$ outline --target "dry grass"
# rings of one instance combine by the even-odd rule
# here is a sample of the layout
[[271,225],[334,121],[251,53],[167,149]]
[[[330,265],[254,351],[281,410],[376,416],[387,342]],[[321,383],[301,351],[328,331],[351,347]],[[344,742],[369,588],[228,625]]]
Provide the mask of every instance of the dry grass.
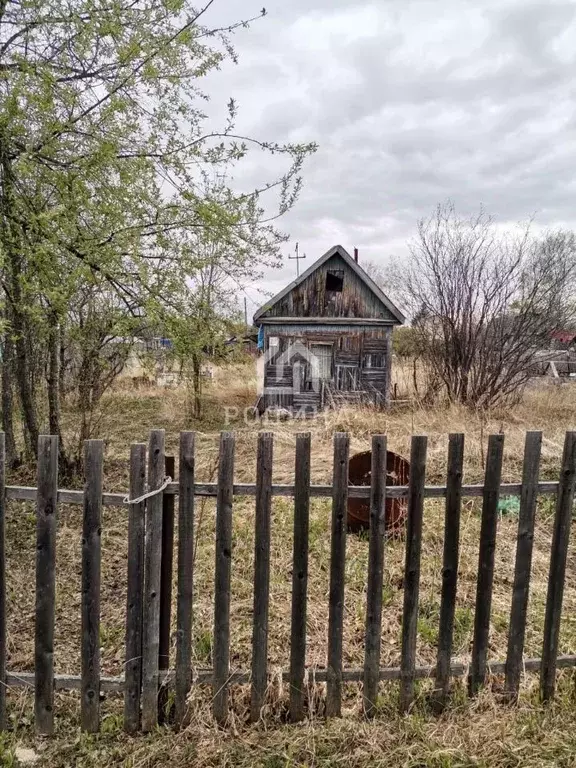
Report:
[[[164,732],[134,740],[121,737],[121,703],[112,697],[103,703],[104,733],[96,739],[78,735],[78,702],[75,693],[57,695],[58,738],[44,747],[43,765],[175,765],[302,766],[380,766],[570,765],[576,746],[576,718],[569,672],[561,674],[561,692],[554,707],[543,709],[537,703],[537,680],[531,675],[524,679],[520,709],[503,708],[497,701],[499,680],[494,680],[478,701],[468,702],[457,685],[451,709],[440,719],[426,709],[427,684],[422,682],[413,714],[403,719],[395,714],[396,685],[382,685],[381,715],[374,724],[361,722],[359,686],[346,685],[345,721],[325,726],[321,719],[321,690],[318,686],[311,700],[310,721],[298,727],[284,726],[287,693],[273,674],[265,719],[272,731],[245,726],[247,688],[233,690],[234,711],[230,737],[223,740],[210,721],[206,691],[195,689],[191,700],[192,726],[178,737]],[[343,409],[312,420],[263,425],[243,423],[241,411],[254,403],[254,381],[248,368],[237,367],[217,378],[206,392],[205,416],[200,423],[189,418],[186,392],[178,390],[116,391],[104,401],[99,432],[107,439],[106,490],[126,489],[128,443],[145,440],[151,427],[165,427],[168,449],[177,454],[177,434],[184,427],[198,430],[198,479],[209,481],[215,477],[219,429],[224,428],[225,405],[241,409],[232,427],[237,433],[236,477],[240,481],[254,481],[257,430],[264,427],[275,431],[274,481],[289,482],[293,479],[295,433],[312,431],[312,481],[330,482],[333,431],[350,431],[353,451],[368,449],[372,432],[386,432],[390,448],[408,457],[411,433],[429,434],[428,483],[443,481],[448,431],[466,432],[465,482],[481,482],[488,433],[505,431],[505,480],[520,478],[524,434],[527,429],[544,430],[542,477],[557,477],[564,432],[576,423],[574,387],[541,386],[527,392],[523,402],[508,413],[474,413],[455,407],[433,410],[418,408],[384,413],[366,409]],[[34,506],[10,503],[8,511],[9,668],[33,670],[34,546]],[[57,605],[55,663],[57,672],[79,672],[80,584],[80,508],[64,507],[59,512]],[[103,674],[122,674],[126,560],[126,511],[105,508],[102,545],[103,567],[101,643]],[[272,673],[288,666],[291,583],[292,501],[275,498],[273,508],[269,660]],[[232,596],[232,667],[248,670],[250,661],[254,526],[253,501],[244,497],[235,502]],[[330,502],[319,498],[311,504],[308,636],[307,664],[325,666],[328,605]],[[440,501],[428,500],[425,509],[418,646],[418,663],[434,663],[441,577],[443,507]],[[211,662],[214,539],[214,503],[208,500],[197,504],[197,545],[195,561],[194,663],[201,668]],[[474,607],[478,549],[479,503],[468,499],[463,506],[461,558],[454,655],[469,660]],[[347,543],[344,666],[360,667],[363,657],[367,540],[350,536]],[[517,520],[506,516],[499,522],[489,658],[505,658]],[[553,507],[550,500],[542,500],[538,512],[526,648],[528,657],[540,654]],[[404,542],[387,541],[381,662],[391,666],[399,663]],[[571,543],[559,652],[576,654],[576,543]],[[14,731],[4,744],[6,765],[17,741],[37,745],[30,732],[31,698],[27,693],[10,693]],[[71,427],[75,414],[67,415]]]

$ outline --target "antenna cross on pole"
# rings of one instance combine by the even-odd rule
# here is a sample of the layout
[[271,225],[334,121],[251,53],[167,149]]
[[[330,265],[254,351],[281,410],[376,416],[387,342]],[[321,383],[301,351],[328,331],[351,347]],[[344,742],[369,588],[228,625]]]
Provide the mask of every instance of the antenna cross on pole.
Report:
[[295,248],[295,256],[288,256],[289,261],[290,260],[296,260],[297,264],[297,276],[299,276],[299,261],[306,258],[306,254],[300,255],[299,252],[299,245],[297,241]]

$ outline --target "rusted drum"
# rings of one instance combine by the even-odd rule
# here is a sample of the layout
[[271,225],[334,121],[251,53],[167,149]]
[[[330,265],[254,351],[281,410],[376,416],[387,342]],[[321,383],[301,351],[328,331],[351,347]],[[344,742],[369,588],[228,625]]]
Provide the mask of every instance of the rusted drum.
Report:
[[[370,504],[368,499],[348,498],[347,527],[349,532],[355,533],[369,529]],[[353,455],[349,461],[349,485],[371,485],[371,450]],[[387,499],[385,509],[385,529],[388,534],[400,534],[404,528],[407,506],[406,500],[400,499]],[[408,461],[401,456],[391,451],[387,451],[387,464],[386,485],[408,485],[410,465]]]

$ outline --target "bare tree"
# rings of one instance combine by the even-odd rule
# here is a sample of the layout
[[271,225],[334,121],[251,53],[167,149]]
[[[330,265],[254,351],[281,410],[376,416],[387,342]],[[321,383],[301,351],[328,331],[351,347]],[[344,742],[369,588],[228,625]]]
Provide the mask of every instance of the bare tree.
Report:
[[361,262],[361,266],[368,275],[399,308],[404,309],[410,301],[406,294],[405,275],[405,265],[396,255],[390,255],[384,263],[378,263],[369,259]]
[[517,234],[503,233],[483,210],[468,219],[459,218],[451,202],[438,206],[432,217],[419,221],[417,237],[410,246],[411,257],[405,272],[406,289],[411,301],[413,324],[420,338],[419,348],[424,351],[432,370],[442,382],[451,400],[479,407],[489,407],[510,402],[519,396],[529,376],[535,351],[549,345],[551,332],[566,323],[572,311],[573,284],[576,273],[576,243],[573,233],[560,231],[532,238],[529,225]]

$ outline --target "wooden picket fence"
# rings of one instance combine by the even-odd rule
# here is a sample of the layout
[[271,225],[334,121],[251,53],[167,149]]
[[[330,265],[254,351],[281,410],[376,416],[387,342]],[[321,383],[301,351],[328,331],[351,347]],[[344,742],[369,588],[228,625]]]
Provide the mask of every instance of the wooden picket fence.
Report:
[[[488,673],[505,675],[505,689],[512,701],[518,694],[522,669],[539,671],[542,699],[553,697],[557,668],[576,666],[576,656],[557,656],[568,545],[576,479],[576,431],[566,433],[559,481],[539,482],[541,432],[527,432],[521,484],[501,484],[504,435],[496,434],[489,437],[484,484],[463,486],[464,435],[450,434],[446,486],[425,486],[427,437],[412,436],[409,486],[385,486],[386,436],[372,436],[372,487],[348,486],[349,435],[335,433],[332,485],[310,484],[310,433],[296,435],[294,486],[272,484],[273,433],[259,433],[256,484],[234,484],[235,436],[231,433],[221,433],[217,483],[196,483],[194,432],[181,433],[177,482],[167,482],[166,475],[174,476],[174,460],[166,457],[164,431],[152,431],[148,445],[131,446],[129,495],[103,492],[103,441],[91,440],[85,443],[85,490],[58,490],[58,438],[46,435],[39,438],[37,488],[5,486],[4,436],[0,433],[0,517],[0,679],[0,727],[6,724],[6,689],[16,685],[34,687],[36,729],[47,735],[54,730],[54,689],[80,690],[82,728],[93,733],[99,729],[101,691],[123,691],[126,731],[151,730],[157,725],[168,686],[174,688],[176,725],[184,722],[191,684],[209,685],[214,718],[221,724],[228,720],[230,684],[242,683],[251,685],[251,719],[260,719],[268,681],[267,652],[270,566],[271,503],[274,496],[294,497],[294,524],[290,664],[283,677],[289,683],[291,720],[301,720],[305,713],[306,629],[309,511],[310,497],[332,497],[332,514],[327,664],[324,670],[315,669],[314,680],[326,683],[325,715],[340,716],[343,682],[362,681],[365,715],[374,715],[380,681],[399,680],[401,709],[406,712],[414,699],[415,679],[433,677],[439,702],[447,699],[450,678],[467,675],[470,695],[477,693]],[[6,500],[35,500],[37,510],[35,668],[33,673],[6,671],[6,585],[5,522]],[[128,507],[128,544],[125,675],[119,678],[101,677],[99,652],[101,540],[101,505]],[[53,662],[55,610],[57,503],[83,505],[81,629],[81,675],[54,675]],[[256,497],[252,659],[250,671],[230,673],[230,598],[234,496]],[[364,668],[343,669],[343,618],[344,614],[347,498],[370,499],[370,523]],[[192,669],[193,563],[194,509],[195,497],[216,497],[216,522],[213,669],[200,671]],[[425,498],[445,498],[445,529],[437,665],[416,667],[416,648],[422,527]],[[384,549],[384,513],[386,497],[407,498],[406,550],[400,667],[380,667]],[[499,494],[520,496],[516,560],[506,660],[487,663]],[[452,641],[458,578],[460,510],[463,497],[482,497],[482,510],[472,655],[470,665],[452,659]],[[542,656],[539,660],[523,658],[536,506],[539,495],[556,495]],[[168,670],[172,566],[176,495],[178,499],[176,669]]]

